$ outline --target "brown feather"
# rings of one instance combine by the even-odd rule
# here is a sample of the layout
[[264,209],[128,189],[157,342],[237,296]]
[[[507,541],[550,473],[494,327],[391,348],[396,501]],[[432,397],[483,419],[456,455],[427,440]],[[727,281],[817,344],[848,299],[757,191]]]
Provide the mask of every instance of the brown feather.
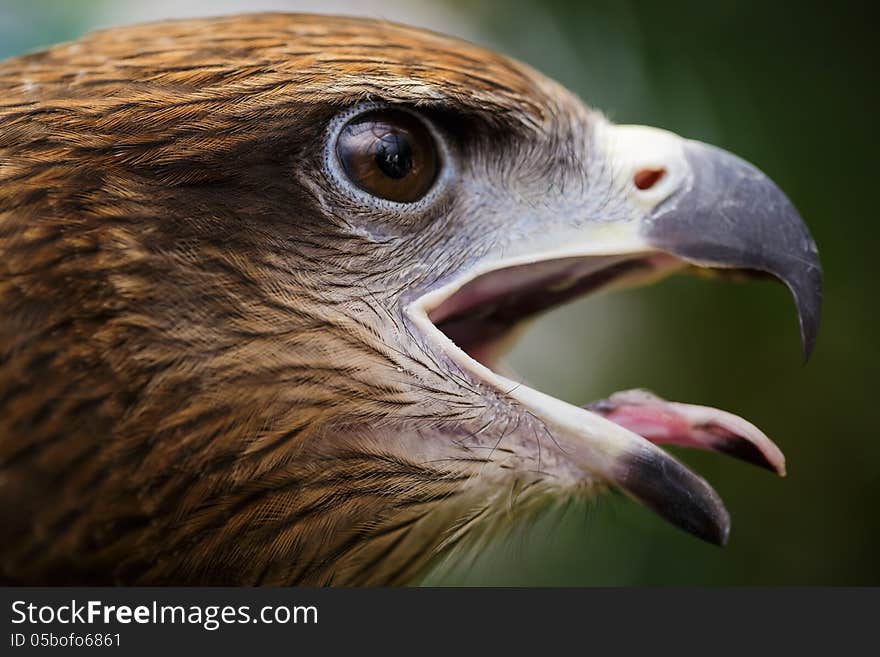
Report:
[[49,50],[0,63],[0,516],[0,573],[9,581],[24,583],[376,584],[406,582],[426,567],[451,525],[474,507],[464,492],[478,465],[464,459],[432,463],[418,457],[419,433],[484,423],[471,390],[394,321],[390,301],[414,283],[404,267],[413,252],[445,243],[443,223],[374,245],[353,240],[343,215],[323,211],[328,191],[316,175],[325,125],[338,110],[368,98],[418,106],[501,129],[563,140],[547,127],[583,111],[561,88],[520,64],[457,40],[385,22],[300,15],[257,15],[145,25],[104,31]]

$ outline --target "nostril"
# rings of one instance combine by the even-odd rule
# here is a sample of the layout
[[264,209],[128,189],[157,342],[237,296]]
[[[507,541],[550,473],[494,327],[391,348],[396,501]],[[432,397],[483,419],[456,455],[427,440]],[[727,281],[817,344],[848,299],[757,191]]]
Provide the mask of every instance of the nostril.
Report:
[[633,179],[635,186],[640,190],[647,190],[653,187],[656,183],[662,179],[666,172],[665,168],[646,168],[636,172]]

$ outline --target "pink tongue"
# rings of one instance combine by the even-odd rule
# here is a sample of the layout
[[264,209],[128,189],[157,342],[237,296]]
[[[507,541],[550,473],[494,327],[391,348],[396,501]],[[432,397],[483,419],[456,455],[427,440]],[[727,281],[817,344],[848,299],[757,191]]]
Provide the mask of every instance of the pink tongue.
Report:
[[614,393],[611,397],[589,404],[586,408],[642,436],[655,444],[667,444],[718,451],[768,469],[775,472],[781,476],[785,476],[785,459],[778,447],[759,429],[739,416],[709,407],[667,401],[647,391],[637,389]]

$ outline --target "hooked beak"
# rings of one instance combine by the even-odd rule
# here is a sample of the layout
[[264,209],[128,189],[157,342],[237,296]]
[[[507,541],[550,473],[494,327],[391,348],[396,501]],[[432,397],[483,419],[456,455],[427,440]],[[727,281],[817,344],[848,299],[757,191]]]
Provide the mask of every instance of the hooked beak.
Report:
[[644,223],[644,234],[649,244],[699,266],[769,273],[786,285],[793,295],[798,314],[804,357],[808,358],[814,347],[820,320],[822,296],[822,276],[817,247],[800,215],[782,191],[753,165],[721,149],[695,141],[688,140],[683,143],[684,156],[688,165],[688,174],[677,190],[651,212]]
[[493,370],[503,337],[523,318],[604,287],[647,283],[687,267],[736,270],[769,274],[783,282],[793,294],[798,313],[805,357],[812,351],[818,329],[822,297],[822,276],[816,245],[794,207],[777,186],[753,166],[728,152],[652,128],[603,124],[597,128],[596,147],[611,171],[610,186],[628,209],[624,219],[543,231],[541,237],[507,250],[506,256],[490,256],[454,281],[421,296],[407,310],[414,323],[460,367],[515,401],[546,426],[560,452],[559,461],[574,465],[584,478],[616,485],[678,527],[714,544],[726,544],[731,520],[721,500],[709,484],[657,445],[672,444],[721,451],[784,475],[784,456],[767,437],[747,421],[720,410],[670,402],[649,394],[619,393],[582,409],[511,380]]

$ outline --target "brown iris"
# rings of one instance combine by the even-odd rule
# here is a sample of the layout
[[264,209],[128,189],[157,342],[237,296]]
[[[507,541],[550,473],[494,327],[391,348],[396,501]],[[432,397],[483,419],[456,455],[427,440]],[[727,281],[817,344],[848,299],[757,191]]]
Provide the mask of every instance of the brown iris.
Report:
[[436,177],[438,166],[438,159],[434,141],[429,131],[419,119],[405,111],[382,109],[363,113],[347,123],[339,135],[336,145],[337,156],[348,178],[361,189],[375,196],[388,200],[404,203],[417,201],[427,193]]

